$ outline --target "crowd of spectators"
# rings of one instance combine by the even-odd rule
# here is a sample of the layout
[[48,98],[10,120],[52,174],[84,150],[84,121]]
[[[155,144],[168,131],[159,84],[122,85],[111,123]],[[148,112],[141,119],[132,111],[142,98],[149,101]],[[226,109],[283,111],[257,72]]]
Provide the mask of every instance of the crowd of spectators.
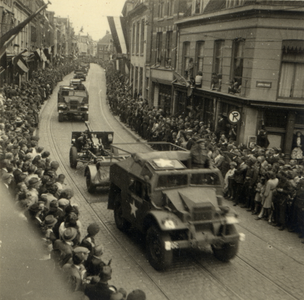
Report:
[[44,102],[48,100],[55,86],[66,75],[75,69],[75,63],[67,63],[41,71],[33,72],[31,79],[19,85],[11,85],[5,84],[0,90],[0,155],[1,197],[9,197],[15,202],[15,206],[19,216],[34,229],[41,238],[44,250],[43,259],[53,261],[55,267],[60,270],[67,283],[68,289],[75,294],[75,299],[92,300],[99,299],[126,300],[146,300],[146,294],[140,290],[134,290],[128,294],[123,288],[119,289],[108,284],[112,273],[111,261],[105,263],[102,259],[104,246],[96,244],[95,238],[100,230],[98,223],[93,223],[87,226],[87,236],[81,236],[82,228],[79,208],[73,200],[74,191],[65,184],[65,174],[58,174],[59,163],[53,159],[50,152],[39,145],[39,139],[35,134],[39,124],[39,112]]
[[[270,147],[265,128],[261,128],[256,142],[247,146],[236,142],[237,128],[229,123],[226,114],[222,112],[215,131],[198,115],[191,113],[187,115],[165,115],[164,110],[149,107],[148,102],[135,92],[133,97],[128,78],[118,72],[108,68],[107,75],[107,100],[113,114],[118,116],[123,123],[136,132],[144,139],[150,142],[160,141],[173,143],[190,150],[194,167],[217,167],[223,175],[225,184],[224,190],[226,199],[232,201],[234,206],[239,205],[255,216],[257,220],[267,220],[269,225],[277,226],[279,230],[287,229],[291,232],[297,232],[300,238],[304,238],[304,166],[303,155],[298,155],[296,159],[286,160],[280,148]],[[297,152],[302,152],[301,145],[297,147]]]

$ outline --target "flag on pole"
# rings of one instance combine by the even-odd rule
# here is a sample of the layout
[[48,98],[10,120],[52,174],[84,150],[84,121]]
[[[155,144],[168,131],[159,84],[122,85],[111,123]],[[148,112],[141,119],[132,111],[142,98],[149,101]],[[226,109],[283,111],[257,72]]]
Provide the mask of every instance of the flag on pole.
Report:
[[0,56],[1,58],[4,54],[9,44],[22,30],[28,23],[32,20],[44,9],[45,9],[50,2],[48,2],[41,7],[34,13],[27,18],[19,24],[4,34],[0,37]]
[[128,45],[126,27],[127,29],[126,22],[126,18],[124,17],[117,17],[109,16],[107,17],[110,28],[112,35],[113,40],[117,53],[127,54],[128,52]]

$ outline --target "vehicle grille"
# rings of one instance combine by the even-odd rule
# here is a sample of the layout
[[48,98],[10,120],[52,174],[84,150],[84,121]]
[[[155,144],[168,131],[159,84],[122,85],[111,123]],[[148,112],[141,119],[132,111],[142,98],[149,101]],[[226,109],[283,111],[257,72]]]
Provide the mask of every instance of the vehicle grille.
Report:
[[192,214],[193,221],[211,220],[212,220],[213,216],[213,211],[211,206],[206,206],[208,207],[195,208],[195,212],[194,210]]
[[74,100],[74,102],[72,99],[69,103],[70,105],[70,109],[78,109],[79,103],[79,102]]

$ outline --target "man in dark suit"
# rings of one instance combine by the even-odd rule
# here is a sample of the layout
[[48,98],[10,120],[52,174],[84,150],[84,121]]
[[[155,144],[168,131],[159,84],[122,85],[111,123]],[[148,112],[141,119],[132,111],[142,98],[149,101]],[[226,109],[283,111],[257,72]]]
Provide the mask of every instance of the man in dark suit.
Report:
[[110,287],[108,283],[108,282],[111,278],[112,272],[112,268],[109,266],[104,266],[101,271],[99,277],[100,277],[100,281],[96,283],[92,284],[88,284],[85,289],[85,295],[91,300],[97,300],[101,299],[106,300],[110,300],[111,296],[114,292]]
[[246,159],[243,155],[238,161],[238,166],[234,174],[234,179],[236,188],[235,189],[235,201],[234,206],[238,205],[241,201],[239,201],[243,198],[244,194],[244,185],[246,174],[248,167],[246,163],[245,162]]

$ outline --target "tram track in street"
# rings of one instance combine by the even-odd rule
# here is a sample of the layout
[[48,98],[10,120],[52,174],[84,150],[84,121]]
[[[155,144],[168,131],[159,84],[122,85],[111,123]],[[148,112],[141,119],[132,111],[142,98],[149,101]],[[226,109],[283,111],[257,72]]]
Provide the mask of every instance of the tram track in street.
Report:
[[[65,173],[67,180],[73,184],[72,187],[79,201],[85,200],[85,202],[93,215],[99,220],[100,224],[106,231],[113,240],[131,259],[138,268],[149,280],[162,295],[163,295],[164,299],[172,299],[172,296],[164,289],[162,285],[158,283],[158,279],[155,274],[151,274],[145,270],[145,266],[143,263],[139,263],[137,259],[129,249],[129,247],[120,242],[119,236],[116,236],[112,231],[107,222],[102,219],[95,210],[93,203],[88,200],[84,191],[73,177],[71,173],[71,170],[64,160],[61,154],[60,147],[57,143],[55,137],[55,133],[53,129],[51,121],[53,114],[48,114],[47,119],[47,129],[50,139],[50,143],[55,151],[55,153],[52,153],[52,157],[60,163],[60,169]],[[188,268],[191,269],[195,269],[196,273],[209,278],[217,286],[228,295],[229,299],[246,299],[238,292],[225,283],[221,277],[207,267],[196,257],[191,257]],[[242,263],[253,272],[264,278],[270,283],[274,285],[289,297],[289,299],[300,299],[293,295],[287,290],[262,272],[255,266],[244,256],[238,254],[234,260]],[[107,119],[106,111],[109,114],[109,107],[104,99],[104,104],[106,108],[102,106],[101,94],[99,90],[98,94],[100,110],[102,116],[109,126],[114,129],[111,124]],[[260,239],[262,238],[244,226],[238,225],[242,228],[248,231],[253,235]],[[299,262],[280,249],[276,248],[280,252],[299,263]],[[118,135],[120,139],[124,139],[123,135]],[[116,119],[115,119],[118,124],[120,122]],[[162,274],[162,278],[166,276]]]
[[[67,181],[73,182],[73,191],[77,190],[78,197],[82,198],[90,208],[91,211],[99,221],[100,223],[111,237],[116,243],[128,255],[141,271],[143,273],[144,273],[155,286],[163,295],[165,299],[171,299],[164,290],[157,282],[155,278],[148,273],[142,265],[138,263],[136,257],[125,247],[119,242],[119,238],[114,235],[108,225],[102,219],[94,209],[91,204],[87,199],[85,194],[82,190],[78,185],[71,174],[71,170],[66,164],[62,158],[61,154],[60,147],[57,143],[54,135],[54,131],[52,129],[52,121],[51,123],[52,114],[49,114],[48,117],[47,122],[50,126],[47,126],[48,134],[50,138],[54,150],[55,148],[55,153],[52,153],[52,157],[60,163],[61,169],[66,176]],[[221,282],[218,281],[219,288],[230,291],[227,287],[223,286]],[[207,276],[209,275],[202,270],[199,270],[199,274],[203,272],[202,276]],[[107,116],[105,114],[103,109],[101,107],[101,111],[105,120],[106,120]],[[107,121],[108,125],[111,126],[111,124]],[[119,137],[123,139],[122,135]],[[99,102],[101,106],[101,101],[99,101]]]
[[85,195],[71,175],[71,170],[66,165],[61,156],[61,153],[58,144],[57,144],[54,136],[54,132],[52,129],[52,121],[51,123],[52,114],[49,114],[47,120],[47,124],[50,124],[47,127],[48,133],[51,140],[51,144],[53,145],[53,149],[55,149],[55,153],[52,153],[52,157],[60,163],[61,169],[65,171],[64,173],[68,181],[73,182],[73,191],[77,190],[79,196],[87,203],[91,210],[91,211],[99,221],[101,225],[105,228],[108,233],[116,243],[121,248],[132,258],[134,262],[141,270],[155,285],[164,296],[165,299],[170,299],[166,294],[149,275],[136,261],[132,255],[128,251],[119,241],[117,237],[113,234],[107,225],[94,210],[90,202],[87,200]]

